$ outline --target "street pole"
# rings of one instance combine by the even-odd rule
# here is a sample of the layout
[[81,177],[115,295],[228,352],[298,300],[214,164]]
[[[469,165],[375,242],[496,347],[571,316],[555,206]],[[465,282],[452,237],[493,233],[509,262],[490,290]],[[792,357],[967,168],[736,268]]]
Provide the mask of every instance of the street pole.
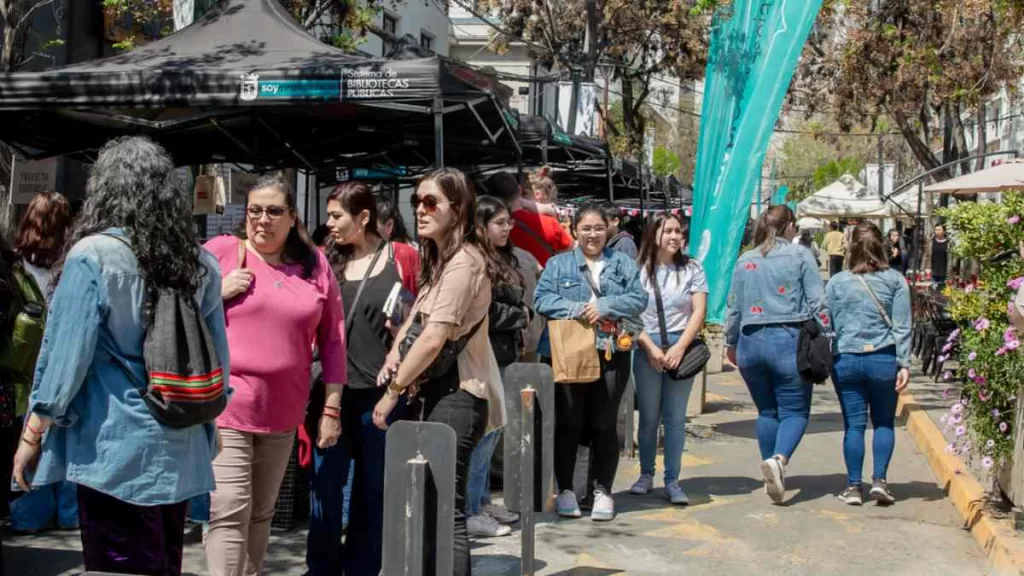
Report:
[[572,71],[572,82],[566,132],[573,137],[575,134],[577,114],[579,103],[580,81],[580,71],[578,67],[574,67]]
[[883,140],[883,136],[880,132],[878,138],[878,193],[880,198],[885,198],[884,183],[884,159]]

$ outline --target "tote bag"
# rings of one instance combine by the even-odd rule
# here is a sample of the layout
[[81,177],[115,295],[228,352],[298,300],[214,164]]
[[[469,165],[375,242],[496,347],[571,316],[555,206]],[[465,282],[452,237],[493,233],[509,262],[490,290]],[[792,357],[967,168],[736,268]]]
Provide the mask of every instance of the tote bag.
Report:
[[597,380],[601,377],[600,361],[596,346],[596,330],[594,326],[588,325],[578,320],[550,320],[548,324],[549,338],[552,354],[552,365],[555,383],[589,383]]

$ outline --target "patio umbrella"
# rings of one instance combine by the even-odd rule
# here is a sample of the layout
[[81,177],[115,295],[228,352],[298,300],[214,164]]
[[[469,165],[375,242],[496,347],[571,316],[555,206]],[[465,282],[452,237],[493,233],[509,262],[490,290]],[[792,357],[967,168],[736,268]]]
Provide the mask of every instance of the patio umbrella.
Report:
[[951,194],[974,194],[990,192],[1000,192],[1015,189],[1024,190],[1024,160],[1012,160],[992,167],[928,186],[923,190],[930,193]]

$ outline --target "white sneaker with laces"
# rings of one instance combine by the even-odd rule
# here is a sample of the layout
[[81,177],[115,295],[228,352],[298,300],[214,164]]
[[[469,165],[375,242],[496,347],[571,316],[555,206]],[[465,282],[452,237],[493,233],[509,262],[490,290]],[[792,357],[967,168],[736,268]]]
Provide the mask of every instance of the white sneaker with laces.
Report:
[[614,500],[602,491],[598,490],[594,492],[594,501],[591,513],[591,519],[594,521],[612,521],[615,517],[615,509]]
[[638,480],[634,483],[630,489],[630,493],[637,495],[644,495],[648,493],[653,489],[654,481],[652,476],[648,474],[641,474]]
[[580,510],[576,496],[571,490],[564,490],[556,499],[555,505],[557,514],[562,517],[569,518],[580,518],[582,514]]
[[778,456],[764,460],[761,464],[761,470],[765,481],[766,491],[773,502],[777,504],[782,502],[785,497],[785,485],[784,487],[785,475],[784,467]]
[[672,482],[666,485],[665,492],[667,497],[672,504],[681,505],[689,505],[689,498],[677,480],[676,482]]
[[478,514],[467,519],[467,530],[470,536],[487,538],[505,536],[511,533],[512,529],[499,523],[493,518],[484,514]]

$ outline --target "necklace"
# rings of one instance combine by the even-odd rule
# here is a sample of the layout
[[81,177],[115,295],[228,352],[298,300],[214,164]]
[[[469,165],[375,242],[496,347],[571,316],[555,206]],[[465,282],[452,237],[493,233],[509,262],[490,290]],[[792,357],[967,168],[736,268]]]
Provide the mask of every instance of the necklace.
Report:
[[[287,277],[287,273],[283,272],[279,272],[273,265],[269,263],[263,255],[253,248],[253,252],[258,256],[271,271],[280,273],[280,277],[273,281],[273,286],[278,289],[282,288],[284,282]],[[284,265],[283,261],[281,265]]]

